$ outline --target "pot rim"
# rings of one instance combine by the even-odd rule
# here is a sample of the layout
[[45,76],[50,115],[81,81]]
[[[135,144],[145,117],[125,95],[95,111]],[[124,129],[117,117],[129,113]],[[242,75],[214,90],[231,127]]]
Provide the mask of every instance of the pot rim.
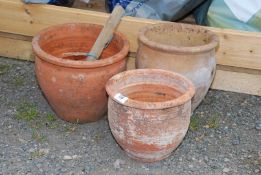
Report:
[[[155,24],[146,26],[140,29],[138,37],[138,40],[142,43],[146,45],[151,48],[163,51],[171,52],[188,53],[194,53],[205,52],[213,49],[218,46],[219,42],[218,36],[213,32],[202,27],[197,26],[189,24],[173,23],[166,23],[162,22],[162,23]],[[165,26],[181,26],[181,28],[192,28],[198,30],[202,32],[207,33],[210,35],[210,42],[204,45],[194,46],[177,46],[164,44],[158,43],[154,41],[149,39],[145,34],[148,31],[156,27],[163,27]]]
[[[185,77],[180,74],[160,69],[134,69],[136,70],[131,70],[119,73],[110,78],[106,84],[106,90],[111,99],[120,104],[126,106],[139,109],[164,109],[173,107],[181,105],[192,99],[195,93],[195,87],[193,83],[189,79]],[[119,93],[120,92],[114,92],[111,88],[113,81],[119,81],[125,77],[125,78],[129,76],[144,75],[144,73],[149,73],[149,74],[153,73],[160,74],[164,74],[168,76],[174,77],[180,80],[184,83],[188,85],[188,89],[180,97],[170,100],[162,102],[144,102],[127,98],[129,99],[123,102],[118,102],[120,101],[116,99],[115,95]]]
[[119,32],[114,32],[114,35],[118,36],[122,39],[123,43],[123,47],[122,48],[119,52],[112,56],[104,59],[100,59],[92,62],[90,62],[83,60],[75,60],[63,59],[52,55],[46,52],[41,48],[39,44],[39,40],[48,32],[54,30],[56,30],[61,27],[64,26],[76,25],[76,26],[80,25],[84,25],[90,27],[96,27],[101,28],[104,26],[100,25],[87,23],[66,23],[62,24],[56,25],[43,29],[39,33],[35,35],[32,41],[33,50],[36,56],[50,63],[64,67],[81,68],[92,68],[101,67],[113,64],[124,59],[128,54],[130,46],[126,36]]

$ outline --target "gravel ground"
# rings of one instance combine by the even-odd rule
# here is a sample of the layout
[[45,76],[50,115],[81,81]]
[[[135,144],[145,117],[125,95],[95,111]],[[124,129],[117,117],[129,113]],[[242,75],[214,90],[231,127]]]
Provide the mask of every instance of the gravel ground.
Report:
[[0,174],[81,174],[95,174],[99,175],[106,174],[135,174],[139,175],[178,174],[186,175],[191,174],[198,174],[202,175],[213,174],[237,174],[241,175],[252,174],[261,174],[261,97],[254,96],[229,92],[211,90],[199,108],[195,111],[192,119],[190,128],[184,140],[177,150],[168,158],[162,161],[156,163],[148,164],[138,162],[127,157],[124,152],[116,143],[111,134],[106,117],[97,122],[83,125],[71,124],[57,118],[46,101],[37,84],[34,74],[34,65],[29,62],[18,61],[5,58],[0,58],[0,151]]

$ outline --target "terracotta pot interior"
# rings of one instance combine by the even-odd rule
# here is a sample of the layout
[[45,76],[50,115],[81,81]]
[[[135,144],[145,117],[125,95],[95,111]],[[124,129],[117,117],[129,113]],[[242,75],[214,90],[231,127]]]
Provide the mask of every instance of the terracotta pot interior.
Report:
[[[50,30],[44,34],[44,37],[39,38],[39,44],[42,49],[47,53],[56,57],[62,58],[64,53],[71,52],[89,52],[100,32],[101,28],[97,26],[93,25],[87,26],[89,25],[73,25],[60,27],[55,30]],[[112,56],[119,52],[123,47],[123,43],[122,39],[118,36],[114,35],[113,39],[107,48],[105,49],[99,59],[104,59]],[[62,59],[79,60],[83,60],[87,57],[83,56],[69,56]]]
[[172,87],[162,85],[158,84],[137,84],[135,85],[127,86],[127,87],[122,89],[121,92],[123,95],[133,100],[144,102],[160,102],[169,101],[179,97],[182,93],[180,92],[176,89]]
[[122,77],[116,81],[113,82],[110,87],[115,94],[120,93],[126,97],[133,100],[143,102],[163,102],[173,100],[181,96],[187,91],[188,87],[188,85],[182,81],[168,75],[159,75],[152,73],[152,74],[148,72],[149,73],[137,74],[130,76]]
[[195,28],[183,26],[184,25],[180,25],[174,24],[176,25],[162,25],[153,27],[146,31],[145,31],[144,35],[149,39],[147,40],[160,44],[182,47],[192,47],[205,45],[210,43],[211,41],[211,34],[205,30],[200,28]]

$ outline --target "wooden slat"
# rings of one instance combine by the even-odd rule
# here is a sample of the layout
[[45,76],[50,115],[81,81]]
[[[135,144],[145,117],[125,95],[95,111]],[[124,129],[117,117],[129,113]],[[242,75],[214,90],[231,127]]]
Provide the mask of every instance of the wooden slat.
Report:
[[[211,88],[216,89],[229,91],[249,94],[261,96],[261,71],[259,70],[243,69],[224,66],[218,66],[218,69],[215,78],[214,82]],[[2,56],[15,58],[25,60],[29,60],[33,61],[31,46],[31,42],[29,41],[18,40],[13,37],[13,39],[2,37],[0,35],[0,52]],[[135,69],[135,58],[129,56],[127,67],[129,69]]]
[[[109,15],[105,13],[69,8],[46,5],[25,5],[19,0],[0,0],[0,31],[29,36],[33,36],[40,30],[51,25],[52,25],[70,22],[85,22],[99,24],[104,24]],[[220,38],[220,46],[217,52],[217,60],[218,64],[223,65],[254,69],[261,70],[261,33],[237,31],[233,30],[224,29],[208,28],[216,33]],[[136,52],[138,46],[137,43],[137,36],[139,29],[149,24],[153,24],[161,22],[156,20],[140,19],[129,17],[124,17],[118,29],[120,31],[124,33],[128,38],[131,44],[131,52]]]
[[[261,96],[261,71],[256,71],[252,74],[246,73],[241,72],[237,70],[238,72],[229,71],[229,67],[225,70],[220,70],[219,66],[217,68],[216,74],[212,84],[211,89],[215,89],[220,90],[235,92]],[[129,57],[127,67],[129,69],[135,69],[135,58]],[[220,68],[222,69],[224,69],[224,68]]]
[[234,72],[221,70],[217,70],[215,77],[215,78],[211,87],[213,89],[228,91],[243,93],[261,96],[261,71],[259,75],[255,74],[250,74],[238,72]]
[[239,67],[257,69],[261,70],[261,33],[249,32],[238,31],[226,29],[223,29],[209,28],[213,31],[219,36],[220,42],[220,48],[218,49],[217,56],[217,62],[223,65]]
[[3,32],[0,32],[0,37],[13,39],[25,41],[30,41],[31,42],[33,37],[32,36],[28,36],[15,34]]
[[19,40],[9,38],[1,37],[0,35],[0,50],[1,56],[13,58],[25,60],[31,60],[31,62],[34,58],[32,51],[32,49],[31,42],[27,41]]
[[233,67],[229,66],[217,65],[217,69],[225,71],[229,71],[234,72],[243,73],[252,74],[261,75],[261,71],[260,70],[252,69],[243,68]]

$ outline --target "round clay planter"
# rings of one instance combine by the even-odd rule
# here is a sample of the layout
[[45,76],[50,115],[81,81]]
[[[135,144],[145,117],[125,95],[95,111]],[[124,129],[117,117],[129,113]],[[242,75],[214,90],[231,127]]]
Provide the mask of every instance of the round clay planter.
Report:
[[106,90],[109,95],[108,112],[108,118],[110,127],[113,135],[118,143],[126,152],[132,158],[145,162],[152,162],[161,160],[169,156],[174,149],[181,143],[187,131],[190,122],[191,108],[191,99],[195,92],[194,86],[190,80],[178,74],[168,71],[157,69],[137,69],[139,70],[134,70],[123,72],[112,77],[106,85]]
[[139,47],[137,55],[136,64],[136,68],[154,68],[168,70],[184,75],[192,81],[196,88],[196,93],[192,100],[192,111],[198,106],[205,96],[213,80],[216,68],[215,49],[218,44],[218,37],[214,33],[203,28],[192,25],[184,24],[156,24],[154,25],[148,26],[140,30],[139,35]]
[[70,122],[82,123],[95,121],[102,117],[107,112],[107,95],[105,89],[105,85],[109,78],[118,73],[126,70],[126,58],[129,48],[129,44],[126,38],[121,34],[116,32],[112,41],[108,47],[103,52],[99,60],[91,62],[85,61],[85,56],[70,57],[62,58],[63,54],[69,52],[88,52],[93,45],[98,35],[102,28],[102,26],[92,24],[76,23],[71,23],[51,27],[44,30],[33,38],[33,49],[36,55],[35,62],[35,71],[40,86],[49,103],[60,118]]

